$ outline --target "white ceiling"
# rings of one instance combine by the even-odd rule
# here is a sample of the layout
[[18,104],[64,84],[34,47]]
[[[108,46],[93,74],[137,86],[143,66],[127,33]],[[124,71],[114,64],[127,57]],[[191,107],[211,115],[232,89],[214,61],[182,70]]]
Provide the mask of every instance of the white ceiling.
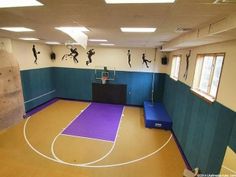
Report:
[[[45,6],[37,7],[14,8],[0,9],[0,27],[15,26],[22,26],[34,29],[34,32],[26,33],[16,33],[0,30],[0,37],[6,37],[14,39],[21,37],[35,37],[40,38],[42,42],[47,41],[57,41],[63,43],[71,39],[66,34],[54,29],[54,27],[63,26],[86,26],[90,31],[86,33],[89,38],[103,38],[120,47],[157,47],[163,44],[163,41],[169,41],[181,35],[181,33],[176,33],[175,31],[177,27],[191,28],[195,29],[228,16],[235,12],[236,12],[236,4],[213,4],[214,0],[176,0],[176,3],[172,4],[128,4],[110,5],[106,4],[104,0],[39,0]],[[148,34],[146,33],[122,33],[119,28],[124,26],[131,27],[157,27],[157,32]],[[98,44],[93,42],[89,42],[90,46]]]

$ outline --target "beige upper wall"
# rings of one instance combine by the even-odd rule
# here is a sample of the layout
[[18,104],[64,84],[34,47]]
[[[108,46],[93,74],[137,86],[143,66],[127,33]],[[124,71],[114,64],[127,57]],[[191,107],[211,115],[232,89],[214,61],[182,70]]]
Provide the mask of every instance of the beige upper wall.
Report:
[[[51,48],[50,46],[36,42],[28,42],[17,40],[12,40],[12,51],[14,55],[17,59],[19,63],[20,69],[21,70],[36,69],[41,68],[50,67],[52,66],[52,62],[50,58]],[[35,43],[36,49],[38,51],[40,51],[40,55],[39,53],[38,56],[37,64],[34,63],[34,58],[32,50],[32,48]]]
[[[236,111],[236,97],[235,93],[236,89],[236,78],[235,80],[236,74],[236,40],[232,41],[230,41],[222,43],[220,43],[192,48],[192,53],[190,59],[189,72],[188,79],[185,81],[183,77],[185,71],[186,63],[185,58],[186,60],[186,55],[189,51],[191,49],[179,50],[170,53],[170,59],[171,59],[172,59],[173,55],[182,55],[180,71],[179,76],[179,80],[184,83],[190,86],[191,87],[192,86],[195,69],[196,59],[197,54],[210,53],[225,53],[225,56],[221,79],[218,92],[217,99],[218,102],[235,111]],[[171,60],[170,60],[169,64],[167,69],[167,73],[170,74],[171,68]]]
[[[72,59],[65,60],[61,60],[64,54],[71,52],[64,46],[54,46],[53,49],[57,56],[57,60],[53,63],[53,66],[60,67],[79,68],[90,69],[94,69],[96,65],[97,66],[106,66],[115,67],[116,70],[125,71],[151,72],[165,73],[167,67],[160,64],[162,53],[158,50],[156,53],[156,61],[154,61],[155,57],[155,49],[148,48],[144,49],[140,48],[128,48],[100,47],[88,47],[86,51],[82,48],[77,46],[79,55],[78,57],[79,63],[75,64]],[[96,53],[92,56],[92,60],[93,62],[87,66],[86,62],[88,59],[87,55],[87,51],[92,48],[94,49]],[[150,68],[146,68],[145,64],[142,63],[142,54],[146,52],[146,58],[153,61],[151,62],[153,63],[148,63],[149,67]],[[131,63],[132,67],[130,68],[128,64],[128,58],[127,53],[129,49],[131,50]]]
[[[89,47],[85,50],[77,45],[79,56],[77,57],[80,63],[74,63],[72,58],[67,59],[69,60],[61,60],[64,54],[71,53],[64,45],[52,46],[36,42],[30,42],[18,40],[11,40],[12,52],[19,62],[20,70],[36,69],[40,68],[51,67],[61,67],[76,68],[93,69],[97,66],[107,66],[114,67],[118,70],[123,71],[151,72],[166,73],[167,66],[161,65],[161,58],[163,54],[158,50],[156,52],[156,59],[154,62],[155,56],[155,49],[151,48],[125,48],[105,47]],[[87,55],[87,51],[92,48],[94,48],[96,53],[92,56],[93,62],[87,66],[86,62],[88,59]],[[41,52],[38,56],[38,64],[34,64],[34,57],[32,51],[32,47],[34,43],[38,52],[39,51]],[[146,52],[146,58],[153,61],[152,63],[148,63],[149,67],[150,68],[146,68],[145,64],[142,63],[142,54]],[[128,49],[132,50],[131,51],[131,62],[132,68],[129,67],[128,62],[128,58],[127,53]],[[56,59],[54,62],[50,58],[50,54],[52,50],[56,53]]]

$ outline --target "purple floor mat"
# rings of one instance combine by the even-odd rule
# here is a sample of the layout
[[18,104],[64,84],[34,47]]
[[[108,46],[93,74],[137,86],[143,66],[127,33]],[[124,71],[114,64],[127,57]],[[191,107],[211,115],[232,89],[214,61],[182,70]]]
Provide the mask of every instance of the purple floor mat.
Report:
[[115,139],[120,120],[122,115],[123,107],[122,105],[105,104],[101,103],[91,103],[88,107],[88,108],[83,111],[63,132],[62,134],[67,135],[84,137],[109,141],[114,141]]

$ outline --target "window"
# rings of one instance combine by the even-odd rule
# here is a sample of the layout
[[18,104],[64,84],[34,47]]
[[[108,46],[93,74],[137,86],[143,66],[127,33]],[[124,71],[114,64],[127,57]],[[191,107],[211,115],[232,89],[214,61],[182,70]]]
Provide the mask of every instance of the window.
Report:
[[224,54],[207,54],[203,55],[198,55],[197,57],[197,61],[195,70],[195,74],[193,84],[192,90],[201,96],[212,102],[214,101],[216,97],[220,79],[222,67],[223,66]]
[[170,77],[174,79],[174,80],[178,80],[179,70],[180,66],[181,56],[177,55],[179,56],[173,56],[172,63],[171,73]]

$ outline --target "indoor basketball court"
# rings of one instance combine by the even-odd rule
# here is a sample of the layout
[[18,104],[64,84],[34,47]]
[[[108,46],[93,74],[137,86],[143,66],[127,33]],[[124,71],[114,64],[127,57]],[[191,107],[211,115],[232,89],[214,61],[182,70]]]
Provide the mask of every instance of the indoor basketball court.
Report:
[[236,0],[1,0],[0,2],[0,177],[208,177],[213,176],[236,177],[236,104],[235,100],[236,50]]

